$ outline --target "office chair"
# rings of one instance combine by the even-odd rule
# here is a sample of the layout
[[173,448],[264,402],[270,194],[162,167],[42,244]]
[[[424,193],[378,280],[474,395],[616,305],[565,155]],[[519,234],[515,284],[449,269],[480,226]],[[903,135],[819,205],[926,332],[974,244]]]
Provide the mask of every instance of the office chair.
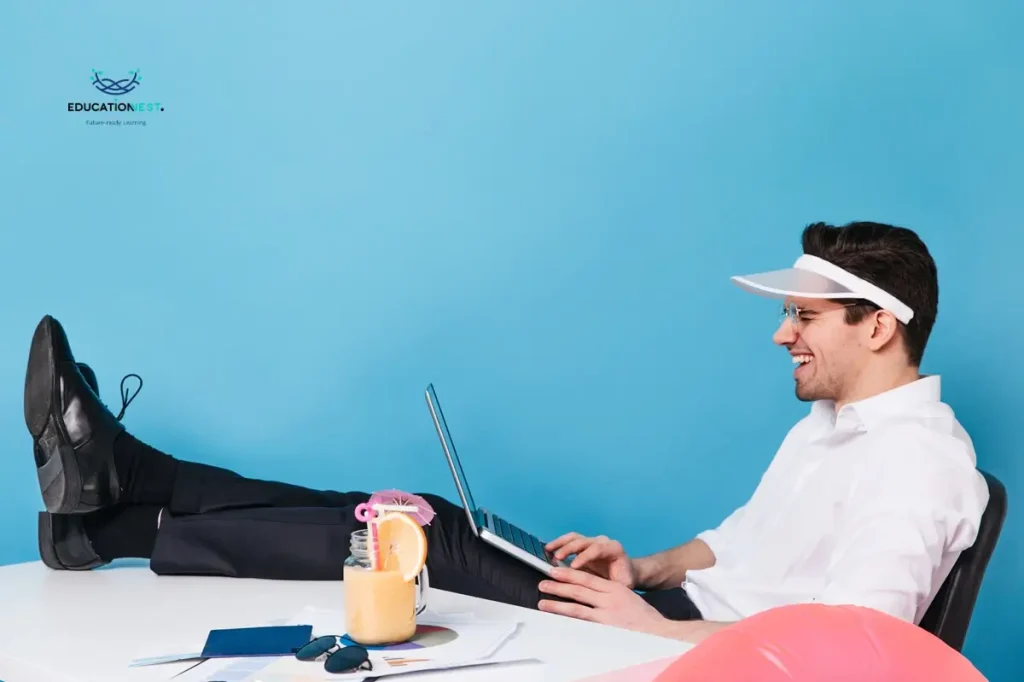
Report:
[[989,489],[990,498],[981,520],[977,539],[972,546],[961,554],[920,623],[920,627],[933,634],[958,652],[962,649],[985,571],[997,543],[1007,511],[1007,494],[1004,486],[995,476],[981,470]]

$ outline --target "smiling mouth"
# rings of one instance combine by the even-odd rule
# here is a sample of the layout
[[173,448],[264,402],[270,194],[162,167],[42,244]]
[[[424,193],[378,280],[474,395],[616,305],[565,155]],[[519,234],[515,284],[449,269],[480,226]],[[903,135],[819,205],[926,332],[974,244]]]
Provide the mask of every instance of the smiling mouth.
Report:
[[813,356],[809,354],[796,354],[792,356],[792,360],[795,366],[794,373],[794,378],[798,378],[802,372],[806,371],[808,366],[813,360]]

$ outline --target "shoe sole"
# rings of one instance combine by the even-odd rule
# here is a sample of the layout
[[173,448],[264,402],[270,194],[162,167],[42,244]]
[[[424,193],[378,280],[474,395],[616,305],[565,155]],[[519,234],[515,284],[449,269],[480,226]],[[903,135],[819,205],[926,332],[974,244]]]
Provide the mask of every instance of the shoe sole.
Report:
[[[107,562],[97,556],[90,559],[86,559],[84,563],[76,564],[65,564],[60,557],[55,540],[54,522],[62,520],[52,514],[45,512],[39,512],[37,526],[38,546],[40,557],[44,565],[53,570],[86,571],[106,564]],[[88,551],[92,551],[90,546]]]
[[25,387],[25,401],[24,405],[26,425],[34,441],[58,441],[56,447],[57,453],[41,466],[37,465],[37,472],[46,511],[53,513],[68,513],[77,507],[81,494],[81,486],[73,483],[81,480],[74,451],[68,444],[69,440],[65,426],[59,418],[51,418],[54,405],[59,405],[59,390],[54,352],[55,321],[47,315],[38,325],[32,339],[28,367],[29,375]]
[[55,389],[55,379],[51,323],[49,318],[45,318],[37,326],[31,342],[28,368],[30,380],[26,382],[24,407],[26,426],[34,439],[38,439],[44,431],[49,415]]
[[42,561],[46,566],[54,570],[60,570],[65,568],[56,555],[53,538],[52,517],[48,512],[38,512],[38,530],[37,530],[39,554]]

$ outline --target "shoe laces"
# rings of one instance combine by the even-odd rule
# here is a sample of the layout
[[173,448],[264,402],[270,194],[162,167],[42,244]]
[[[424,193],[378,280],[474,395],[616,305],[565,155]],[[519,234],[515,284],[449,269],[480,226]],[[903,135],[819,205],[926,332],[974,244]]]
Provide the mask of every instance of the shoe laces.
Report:
[[[116,418],[119,422],[123,417],[129,404],[131,403],[141,390],[143,383],[141,376],[131,373],[124,376],[121,381],[120,386],[122,405],[121,409]],[[138,386],[133,394],[129,395],[126,389],[125,384],[128,379],[133,377],[139,381]]]

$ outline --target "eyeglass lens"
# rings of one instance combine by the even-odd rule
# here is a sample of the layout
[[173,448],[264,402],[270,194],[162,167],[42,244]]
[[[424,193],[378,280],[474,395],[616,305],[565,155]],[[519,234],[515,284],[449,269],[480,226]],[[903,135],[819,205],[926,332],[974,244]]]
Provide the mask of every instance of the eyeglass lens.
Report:
[[311,661],[326,653],[339,645],[336,637],[332,636],[322,636],[312,640],[297,651],[295,655],[298,660],[307,661]]
[[358,669],[365,665],[368,669],[372,670],[372,666],[369,662],[369,656],[367,650],[361,647],[349,646],[340,649],[329,656],[325,662],[324,666],[326,671],[330,673],[337,673],[346,672]]
[[372,670],[368,652],[365,648],[357,646],[340,646],[337,636],[322,636],[312,640],[297,651],[295,655],[298,660],[305,661],[314,661],[325,654],[329,654],[324,662],[324,669],[330,673],[339,673],[353,671],[365,666],[366,669]]

